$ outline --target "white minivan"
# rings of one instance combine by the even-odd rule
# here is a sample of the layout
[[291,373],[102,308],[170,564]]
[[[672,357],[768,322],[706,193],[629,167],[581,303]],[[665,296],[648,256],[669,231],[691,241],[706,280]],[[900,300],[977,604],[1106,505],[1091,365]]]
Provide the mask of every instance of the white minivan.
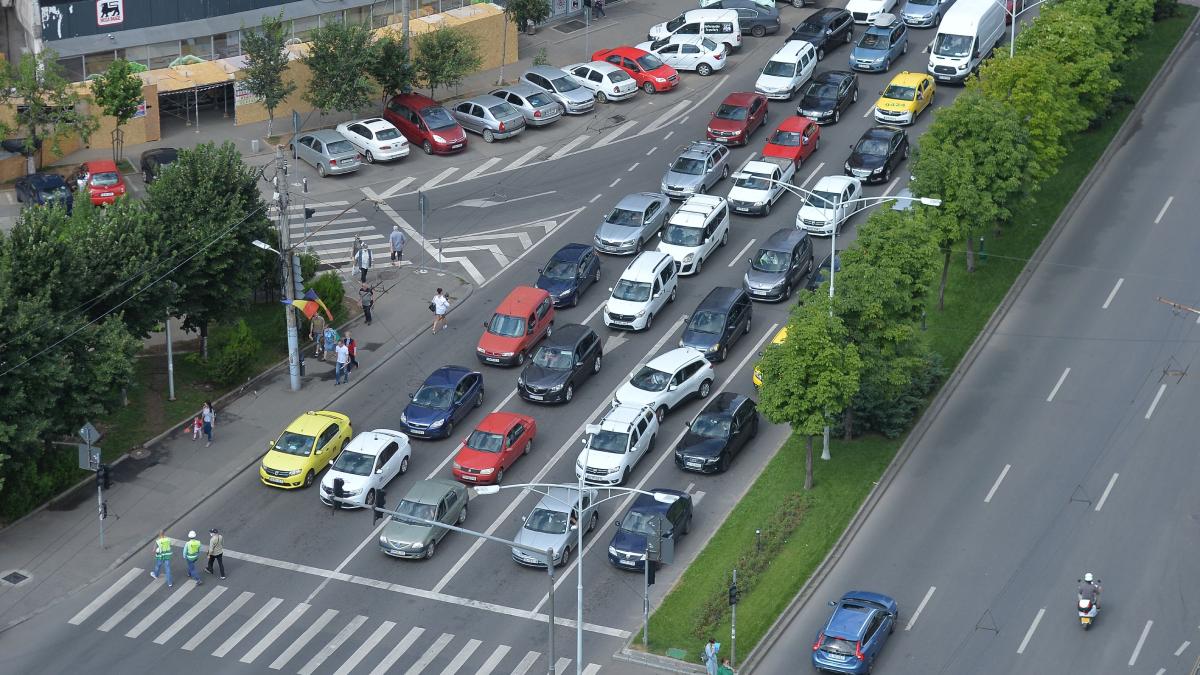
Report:
[[764,95],[769,99],[790,100],[811,78],[817,62],[817,50],[812,44],[802,40],[793,40],[785,43],[768,61],[755,83],[755,92]]
[[674,301],[677,291],[677,272],[675,260],[669,254],[658,251],[642,251],[626,268],[614,287],[609,289],[611,296],[605,305],[602,314],[605,325],[618,330],[639,331],[651,328],[655,315],[661,311],[667,303]]
[[944,16],[929,50],[930,55],[927,70],[938,82],[961,82],[976,69],[984,58],[988,57],[1004,36],[1006,14],[1004,6],[992,0],[958,0]]
[[724,246],[728,243],[730,221],[728,204],[725,198],[713,195],[696,194],[688,198],[670,218],[660,233],[661,240],[657,250],[670,255],[676,262],[678,274],[682,276],[699,273],[707,259],[712,256],[718,247]]
[[669,21],[657,24],[651,27],[648,34],[648,40],[657,40],[677,34],[682,35],[700,35],[716,41],[725,43],[730,51],[740,47],[742,43],[739,17],[736,10],[728,9],[698,9],[687,11]]

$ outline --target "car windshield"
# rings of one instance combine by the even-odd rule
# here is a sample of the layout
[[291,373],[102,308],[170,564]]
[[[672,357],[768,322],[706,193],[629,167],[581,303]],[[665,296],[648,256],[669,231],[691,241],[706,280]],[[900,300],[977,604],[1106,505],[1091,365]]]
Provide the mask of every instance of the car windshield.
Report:
[[701,245],[703,241],[703,230],[699,228],[689,227],[673,224],[669,224],[663,229],[662,242],[669,244],[688,247],[696,247]]
[[789,62],[770,60],[761,73],[766,76],[789,77],[794,76],[796,71],[796,64]]
[[606,216],[605,222],[609,224],[630,227],[636,227],[641,225],[643,213],[639,211],[616,207]]
[[694,420],[691,426],[691,432],[699,436],[707,438],[722,439],[728,438],[730,433],[731,425],[730,419],[725,416],[702,414]]
[[605,430],[602,430],[591,436],[588,447],[592,450],[595,450],[617,454],[624,454],[628,446],[628,434],[624,433]]
[[908,4],[916,5],[921,6],[932,6],[937,4],[940,0],[908,0]]
[[952,57],[958,58],[965,57],[970,53],[973,42],[973,38],[969,36],[956,35],[945,33],[939,33],[936,37],[932,49],[932,53],[937,56]]
[[519,114],[511,105],[505,102],[506,103],[499,103],[492,106],[488,109],[492,116],[497,119],[514,116]]
[[433,505],[416,502],[405,499],[400,501],[396,508],[397,515],[393,516],[393,520],[401,522],[406,522],[414,524],[426,524],[404,518],[404,516],[411,516],[431,521],[435,520],[436,512],[436,507]]
[[770,272],[774,273],[781,272],[786,270],[790,261],[790,256],[785,252],[766,249],[760,249],[752,261],[752,268],[759,271]]
[[551,261],[543,270],[542,274],[548,278],[562,280],[572,280],[576,278],[577,272],[577,264],[567,261]]
[[836,99],[838,90],[837,85],[825,83],[814,83],[810,84],[804,94],[804,96],[820,99]]
[[630,511],[625,515],[620,524],[620,529],[643,535],[650,535],[655,532],[654,525],[657,518],[657,514],[634,511]]
[[505,337],[522,337],[525,333],[525,319],[498,313],[494,314],[488,326],[487,332]]
[[553,100],[546,94],[539,92],[527,95],[524,97],[532,107],[544,107],[552,104]]
[[394,128],[386,128],[375,131],[375,139],[382,141],[393,140],[399,138],[400,134],[398,130]]
[[580,85],[574,80],[568,77],[563,76],[552,80],[551,82],[556,91],[560,92],[569,92],[580,88]]
[[525,519],[524,528],[534,532],[550,534],[561,534],[567,532],[569,518],[567,513],[559,511],[554,511],[541,508],[537,508]]
[[288,431],[285,431],[275,443],[274,450],[287,454],[298,456],[310,456],[315,442],[315,437]]
[[882,156],[886,155],[888,151],[888,141],[880,139],[869,138],[867,139],[861,139],[854,148],[854,152],[865,155]]
[[330,155],[342,154],[355,152],[354,148],[349,141],[339,140],[327,144],[327,154]]
[[688,157],[680,157],[675,160],[671,167],[671,171],[682,174],[691,175],[700,175],[704,173],[705,162],[701,159]]
[[333,470],[353,475],[364,476],[369,475],[373,467],[375,456],[346,450],[342,452],[333,464]]
[[801,134],[797,131],[776,130],[768,140],[769,143],[784,146],[799,146],[801,142]]
[[671,44],[670,38],[668,37],[652,41],[649,46],[649,50],[653,51],[657,51],[666,45]]
[[859,42],[858,46],[866,49],[879,50],[886,49],[890,46],[889,35],[874,33],[869,31],[864,33]]
[[737,121],[743,121],[747,119],[748,115],[748,109],[747,107],[723,103],[718,109],[715,114],[715,118]]
[[435,130],[455,127],[457,123],[448,111],[444,108],[440,106],[431,106],[422,110],[420,114],[430,130]]
[[533,359],[534,364],[544,368],[555,370],[569,370],[572,366],[574,362],[573,351],[569,348],[542,346],[535,352]]
[[910,101],[915,100],[916,94],[916,88],[911,86],[893,85],[888,85],[883,94],[884,98],[899,100]]
[[642,369],[631,378],[630,382],[634,387],[651,392],[657,392],[664,391],[670,382],[672,377],[670,373],[664,372],[644,365]]
[[839,198],[838,193],[819,190],[815,190],[806,198],[805,205],[820,209],[832,209],[837,202]]
[[614,299],[638,302],[645,302],[650,298],[651,290],[651,284],[646,282],[636,282],[622,278],[613,289],[612,296]]
[[60,198],[65,199],[70,199],[70,194],[69,189],[65,186],[60,185],[55,187],[39,190],[40,193],[44,199]]
[[720,334],[725,324],[726,316],[722,313],[705,310],[703,311],[697,311],[692,317],[688,327],[692,331],[709,334]]
[[413,403],[417,405],[429,408],[445,410],[449,408],[453,399],[453,390],[447,387],[439,386],[424,385],[413,395]]
[[841,638],[825,636],[820,648],[822,651],[833,654],[847,656],[852,656],[856,653],[857,646],[855,642]]
[[734,183],[734,187],[739,187],[751,190],[757,190],[761,191],[770,189],[771,182],[765,177],[754,174],[747,173],[735,179]]
[[499,434],[474,430],[466,442],[466,446],[474,450],[490,453],[499,453],[503,448],[503,436]]
[[636,59],[636,61],[643,70],[650,71],[654,70],[663,66],[663,62],[657,57],[650,54],[646,54]]
[[92,175],[91,182],[93,186],[103,187],[116,185],[119,181],[119,175],[115,172],[100,172]]

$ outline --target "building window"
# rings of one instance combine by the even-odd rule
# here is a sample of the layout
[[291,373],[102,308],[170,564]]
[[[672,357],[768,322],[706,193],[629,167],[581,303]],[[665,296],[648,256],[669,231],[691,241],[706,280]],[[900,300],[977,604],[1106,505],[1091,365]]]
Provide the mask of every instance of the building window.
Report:
[[218,34],[212,36],[214,52],[214,58],[226,58],[239,56],[241,52],[240,47],[240,33],[236,31],[226,33]]
[[135,62],[144,65],[148,65],[148,55],[146,46],[142,46],[132,47],[116,50],[117,56],[131,62]]
[[110,50],[101,52],[91,53],[84,56],[85,77],[102,74],[106,71],[108,67],[115,59],[115,55],[113,50]]
[[207,60],[212,59],[212,52],[213,52],[211,35],[201,37],[185,39],[181,41],[181,50],[183,55],[192,55]]
[[361,7],[345,9],[345,19],[347,23],[354,24],[365,24],[369,22],[371,18],[371,6],[363,6]]
[[76,56],[74,57],[62,58],[57,61],[58,65],[65,71],[65,76],[68,81],[75,82],[84,80],[83,56]]
[[341,11],[337,11],[335,12],[331,12],[320,15],[320,25],[327,26],[333,23],[343,23],[343,15]]
[[384,0],[371,6],[371,24],[372,28],[380,28],[389,25],[391,19],[397,10],[393,0]]
[[301,41],[309,41],[312,30],[318,28],[319,20],[318,16],[297,18],[292,21],[293,35]]
[[172,41],[168,42],[163,42],[147,45],[148,57],[148,67],[151,69],[158,69],[168,67],[170,63],[180,56],[180,46],[178,41]]

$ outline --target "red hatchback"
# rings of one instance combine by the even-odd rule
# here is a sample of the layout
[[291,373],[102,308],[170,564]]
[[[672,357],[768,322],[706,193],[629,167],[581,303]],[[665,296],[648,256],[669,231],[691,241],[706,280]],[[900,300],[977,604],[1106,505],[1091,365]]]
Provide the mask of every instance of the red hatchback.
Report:
[[515,463],[519,457],[531,451],[537,430],[535,420],[529,416],[504,412],[494,412],[485,417],[465,441],[452,463],[452,475],[459,481],[476,484],[491,483],[498,484],[502,481],[505,471]]
[[671,66],[664,63],[656,56],[644,50],[629,46],[620,46],[615,48],[597,51],[592,56],[592,61],[602,61],[615,65],[628,73],[647,94],[672,90],[679,82],[678,72]]
[[764,123],[767,112],[767,99],[760,94],[744,92],[729,94],[720,105],[707,126],[706,135],[709,140],[726,144],[746,144],[754,131]]
[[497,365],[523,365],[528,355],[540,341],[551,333],[555,314],[552,299],[546,290],[523,286],[518,286],[498,305],[491,320],[484,323],[485,332],[481,336],[477,348],[477,357],[482,363]]
[[467,143],[465,131],[454,118],[450,112],[430,98],[416,93],[396,95],[389,101],[384,111],[384,118],[398,129],[410,143],[422,148],[426,154],[452,154],[466,149]]
[[126,194],[126,185],[115,163],[110,160],[96,160],[83,163],[77,170],[74,176],[74,184],[78,190],[87,190],[93,205],[105,205],[114,203],[116,199]]
[[789,159],[798,167],[818,149],[820,144],[820,126],[815,122],[807,118],[798,116],[793,116],[784,120],[768,139],[761,154],[765,157],[776,157]]

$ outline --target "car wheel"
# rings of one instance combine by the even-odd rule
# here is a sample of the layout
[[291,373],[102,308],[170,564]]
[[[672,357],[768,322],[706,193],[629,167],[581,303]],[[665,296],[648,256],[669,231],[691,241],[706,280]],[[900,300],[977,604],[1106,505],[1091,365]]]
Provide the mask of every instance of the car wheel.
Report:
[[883,71],[886,72],[890,70],[890,66],[891,64],[890,59],[886,60],[885,59],[884,67]]
[[593,370],[593,374],[599,373],[601,370],[602,360],[602,356],[598,355],[597,356],[594,361]]
[[564,402],[570,402],[573,398],[574,393],[573,386],[574,385],[568,384],[566,389],[564,393]]
[[766,32],[764,27],[760,25],[752,26],[751,35],[757,38],[764,37]]
[[803,8],[805,4],[805,0],[791,0],[791,6],[795,8]]
[[602,104],[606,104],[609,102],[606,94],[600,90],[596,94],[596,100]]
[[700,63],[697,67],[696,71],[698,75],[703,76],[707,76],[711,75],[713,71],[712,67],[704,63]]
[[371,151],[366,149],[364,156],[365,161],[369,164],[374,164],[375,160]]
[[703,257],[697,259],[697,261],[695,265],[694,274],[699,274],[702,269],[704,261]]
[[575,294],[573,295],[569,306],[573,308],[578,306],[579,300],[580,291],[576,290]]
[[656,446],[656,435],[652,435],[650,440],[648,444],[647,451],[653,451]]
[[752,319],[748,318],[745,325],[743,330],[743,334],[749,334],[751,330]]
[[601,280],[601,270],[599,266],[598,265],[594,276],[594,282],[598,284]]
[[315,477],[314,471],[310,469],[306,475],[303,483],[303,487],[308,488],[313,484]]
[[369,490],[364,499],[364,504],[368,506],[373,506],[375,502],[375,489]]
[[712,384],[712,380],[707,379],[702,382],[698,391],[699,398],[704,399],[708,397],[711,392]]
[[856,88],[853,92],[851,98],[852,103],[856,103],[858,99],[858,89]]
[[456,521],[458,525],[462,525],[466,522],[468,514],[468,508],[465,503]]
[[454,424],[452,421],[448,421],[446,425],[446,437],[452,436],[454,431]]
[[399,474],[403,475],[407,473],[409,466],[409,457],[403,457],[399,469]]
[[724,179],[728,178],[729,174],[729,169],[727,164],[723,167],[721,176],[723,180]]
[[819,48],[817,51],[817,57],[818,61],[822,61],[823,60],[825,56],[825,52],[823,48]]
[[845,42],[846,44],[850,44],[853,40],[853,30],[848,30],[846,34]]
[[720,352],[719,357],[719,361],[724,362],[727,358],[727,346],[723,345]]
[[723,232],[722,237],[719,243],[719,246],[724,247],[728,242],[728,230]]
[[681,532],[685,535],[689,533],[691,524],[692,517],[690,514],[687,519],[681,528]]
[[589,533],[593,531],[597,527],[598,523],[598,513],[593,509],[592,515],[589,521],[587,532]]
[[814,264],[813,258],[812,260],[811,256],[808,260],[805,273],[807,274],[811,274]]
[[647,81],[643,84],[642,88],[645,93],[649,95],[652,95],[656,93],[656,90],[652,82]]
[[485,129],[482,135],[483,139],[486,143],[490,143],[494,142],[495,138],[493,131],[489,129]]
[[620,485],[623,485],[627,483],[630,473],[630,469],[626,468],[623,473],[621,478]]
[[819,151],[820,147],[820,139],[819,137],[815,140],[814,145],[813,152]]
[[483,405],[484,393],[482,389],[481,389],[476,400],[475,407],[478,408]]
[[643,249],[644,244],[643,240],[639,239],[635,245],[634,254],[635,256],[641,253]]
[[671,303],[675,301],[677,293],[677,286],[672,288],[672,289],[670,294],[668,298],[668,302]]
[[908,50],[908,42],[906,41],[902,49],[902,54],[907,54]]
[[787,301],[790,297],[792,293],[792,287],[789,282],[785,287],[783,297],[783,301]]
[[656,411],[656,415],[658,420],[660,424],[664,421],[666,414],[668,410],[665,405],[661,405]]
[[558,565],[561,566],[565,566],[569,564],[570,560],[571,550],[569,546],[564,548],[560,557]]
[[835,110],[833,120],[835,124],[839,122],[840,120],[840,110],[836,109]]
[[643,330],[650,330],[652,326],[654,315],[650,313],[647,317],[646,323]]
[[891,166],[885,166],[883,177],[883,182],[885,183],[890,182],[891,170]]
[[750,438],[756,437],[759,427],[759,422],[756,414],[752,423],[750,434]]
[[422,144],[422,148],[426,155],[433,155],[433,149],[430,141],[426,140]]
[[317,172],[319,176],[323,178],[326,177],[326,171],[325,167],[323,163],[317,165]]
[[[764,206],[762,215],[765,217],[770,215],[771,209],[771,203],[768,201]],[[721,244],[724,245],[724,243]]]
[[436,548],[436,541],[430,541],[430,542],[426,550],[425,558],[430,559],[434,556]]
[[909,153],[910,151],[909,146],[905,146],[903,153],[903,158],[906,159],[909,157]]
[[934,22],[934,27],[940,26],[941,19],[941,15],[942,14],[939,13],[935,14]]
[[495,484],[499,486],[502,482],[504,477],[504,470],[502,469],[498,471],[495,480]]
[[523,454],[527,455],[532,452],[534,443],[533,439],[530,439],[527,443],[524,449]]
[[516,365],[519,366],[523,365],[525,361],[525,351],[519,351],[516,356]]
[[[148,185],[152,182],[152,178],[149,171],[145,171],[143,174],[144,183]],[[18,194],[18,201],[21,201]]]

